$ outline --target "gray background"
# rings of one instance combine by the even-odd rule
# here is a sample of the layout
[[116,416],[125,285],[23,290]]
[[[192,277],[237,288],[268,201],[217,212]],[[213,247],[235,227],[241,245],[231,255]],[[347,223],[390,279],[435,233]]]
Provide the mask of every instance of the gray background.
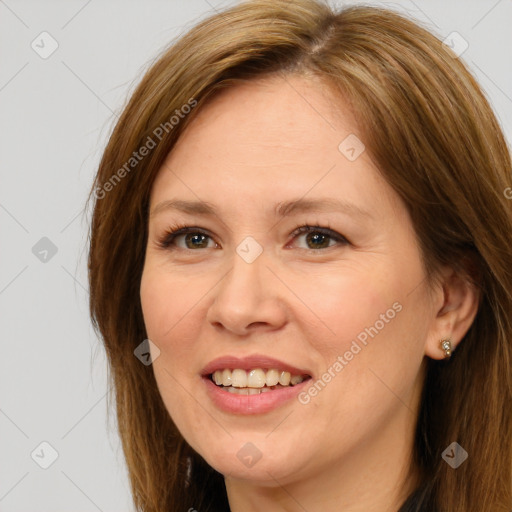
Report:
[[[124,0],[42,1],[0,0],[0,168],[1,176],[0,199],[0,332],[1,336],[0,381],[0,512],[117,511],[133,510],[114,415],[107,424],[105,353],[93,332],[89,321],[86,267],[87,216],[84,212],[85,200],[108,135],[127,96],[158,51],[205,16],[234,2],[198,0],[174,1],[128,1]],[[447,1],[405,0],[398,2],[366,2],[408,12],[442,38],[457,30],[470,45],[463,57],[487,93],[508,138],[512,143],[512,0]],[[30,45],[44,31],[50,33],[60,46],[52,55],[43,60]],[[51,462],[52,452],[40,442],[48,442],[59,456],[47,470],[39,466]],[[43,48],[51,48],[47,39]]]

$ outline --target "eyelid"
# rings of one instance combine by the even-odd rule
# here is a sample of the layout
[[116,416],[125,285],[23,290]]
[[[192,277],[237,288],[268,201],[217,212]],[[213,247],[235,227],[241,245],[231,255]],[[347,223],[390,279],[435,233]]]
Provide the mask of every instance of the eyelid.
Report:
[[208,232],[208,231],[202,228],[187,225],[183,225],[179,224],[171,227],[167,229],[163,235],[158,241],[158,245],[163,248],[169,250],[173,245],[174,240],[180,235],[184,235],[190,233],[195,233],[202,234],[208,237],[212,240],[214,240],[212,236]]
[[[202,228],[194,226],[182,224],[178,224],[168,228],[162,237],[158,240],[158,244],[161,248],[169,250],[173,245],[174,240],[179,236],[191,233],[204,235],[208,237],[218,246],[213,237],[208,231]],[[348,245],[352,243],[346,237],[329,227],[329,223],[325,226],[302,224],[293,230],[289,235],[295,239],[302,234],[306,234],[312,232],[317,232],[330,237],[333,240],[337,242],[337,245]],[[335,244],[321,249],[299,248],[306,251],[318,253],[337,246]],[[193,251],[196,249],[180,248],[179,249]]]
[[[331,228],[328,225],[324,227],[317,225],[310,225],[309,224],[300,226],[294,230],[291,234],[295,239],[298,235],[313,232],[317,232],[328,236],[332,239],[339,243],[346,244],[351,244],[347,238]],[[307,249],[315,252],[319,252],[322,250],[316,249]],[[331,246],[327,248],[334,247],[335,246]]]

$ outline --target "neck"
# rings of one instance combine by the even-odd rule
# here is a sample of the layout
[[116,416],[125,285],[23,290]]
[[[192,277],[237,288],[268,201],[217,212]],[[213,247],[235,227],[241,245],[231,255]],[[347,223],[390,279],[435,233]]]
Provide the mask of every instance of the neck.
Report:
[[419,471],[412,465],[411,456],[414,443],[415,419],[409,410],[403,406],[401,411],[387,427],[357,446],[340,461],[329,461],[324,468],[305,468],[301,475],[296,474],[277,478],[270,474],[268,480],[258,482],[227,477],[225,481],[231,512],[260,512],[266,510],[281,512],[320,510],[324,512],[397,512],[408,496],[415,490],[419,483]]

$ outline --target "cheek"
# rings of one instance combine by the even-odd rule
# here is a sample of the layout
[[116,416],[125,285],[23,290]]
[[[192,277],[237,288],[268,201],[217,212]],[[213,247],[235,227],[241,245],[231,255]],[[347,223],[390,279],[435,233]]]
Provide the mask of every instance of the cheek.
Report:
[[[342,333],[338,339],[337,349],[329,354],[329,368],[341,354],[342,360],[333,385],[325,396],[325,403],[335,403],[342,396],[345,403],[339,407],[331,410],[331,422],[339,425],[349,410],[355,423],[363,425],[368,421],[375,426],[381,424],[406,405],[413,411],[419,384],[418,376],[424,356],[424,344],[428,329],[428,319],[426,303],[422,295],[408,294],[406,289],[397,289],[395,293],[384,293],[380,295],[378,290],[373,289],[374,299],[371,305],[365,303],[364,296],[350,304],[353,315],[352,319],[346,318],[346,335]],[[339,329],[344,328],[340,320]]]
[[172,295],[165,293],[164,287],[159,284],[157,275],[146,267],[143,272],[141,280],[140,295],[142,309],[146,330],[148,336],[153,342],[160,338],[164,330],[165,325],[163,321],[164,317],[164,311],[168,308],[173,306],[172,301]]
[[140,293],[144,321],[148,338],[158,347],[160,353],[153,363],[154,374],[163,399],[170,414],[179,423],[183,411],[190,410],[190,396],[186,391],[191,385],[190,379],[199,379],[199,369],[194,364],[197,353],[196,342],[199,336],[200,323],[196,320],[200,308],[198,303],[205,292],[192,284],[190,279],[185,280],[176,273],[163,271],[157,267],[148,265],[142,274]]
[[[328,386],[331,390],[316,402],[336,401],[336,397],[343,395],[346,407],[362,411],[365,404],[371,408],[388,402],[387,398],[393,399],[393,395],[379,379],[385,382],[393,389],[407,394],[414,381],[423,357],[423,346],[428,329],[428,303],[423,287],[417,287],[413,293],[411,283],[420,283],[423,276],[421,265],[413,258],[390,265],[388,261],[374,264],[348,272],[320,272],[309,274],[307,283],[297,280],[296,289],[301,297],[307,297],[307,307],[316,314],[306,313],[315,320],[315,328],[309,326],[311,345],[321,356],[324,371],[331,374],[324,377],[334,384]],[[330,378],[334,374],[337,378]]]
[[180,329],[180,324],[186,320],[187,314],[199,299],[201,295],[196,286],[192,286],[190,280],[181,279],[178,275],[148,266],[144,271],[141,280],[140,295],[143,314],[148,337],[153,341],[161,344],[167,340],[172,340],[175,332]]
[[160,394],[167,410],[174,423],[181,433],[193,432],[197,429],[202,430],[207,428],[202,417],[198,415],[191,415],[190,411],[195,411],[195,405],[190,403],[191,397],[185,390],[190,387],[190,379],[188,373],[191,369],[189,348],[194,346],[180,335],[187,333],[183,326],[187,319],[186,313],[188,308],[185,291],[178,293],[174,290],[185,290],[187,289],[176,285],[176,275],[170,284],[168,275],[150,268],[146,268],[142,276],[140,292],[143,314],[148,338],[155,343],[160,351],[159,355],[153,362],[152,367]]
[[378,277],[386,272],[379,272],[379,268],[376,264],[373,268],[347,269],[338,267],[331,270],[322,269],[309,273],[306,280],[303,274],[292,283],[293,290],[304,305],[298,304],[298,308],[303,310],[304,314],[300,315],[296,312],[304,328],[315,332],[310,334],[312,345],[324,355],[325,363],[330,363],[350,348],[351,342],[358,337],[364,341],[366,329],[374,325],[376,321],[381,322],[380,314],[394,315],[395,311],[392,307],[399,295],[395,288],[396,284],[389,278],[385,280]]
[[148,338],[159,348],[159,356],[153,360],[153,371],[161,394],[167,409],[173,418],[186,408],[186,402],[187,396],[183,388],[187,379],[188,382],[195,368],[191,365],[194,347],[193,338],[193,325],[187,324],[190,318],[186,313],[191,309],[185,292],[175,290],[183,290],[182,286],[177,286],[175,276],[171,284],[169,275],[149,269],[143,273],[140,292],[144,321]]

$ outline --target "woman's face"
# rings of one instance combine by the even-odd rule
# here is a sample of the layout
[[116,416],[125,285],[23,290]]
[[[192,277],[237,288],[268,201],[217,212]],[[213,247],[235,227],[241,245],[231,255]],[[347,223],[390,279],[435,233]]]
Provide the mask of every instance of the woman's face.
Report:
[[[422,377],[422,362],[435,314],[411,221],[402,202],[377,171],[354,133],[357,129],[340,102],[313,79],[290,77],[261,79],[226,90],[201,110],[174,147],[156,180],[151,195],[148,244],[141,286],[143,313],[149,339],[158,347],[152,367],[166,408],[187,442],[215,469],[225,475],[271,485],[305,479],[324,470],[362,467],[370,461],[383,472],[398,459],[404,461],[410,449]],[[193,228],[171,240],[167,233],[176,225]],[[291,374],[307,379],[290,387],[286,370]],[[217,368],[220,387],[208,376]],[[297,234],[296,229],[307,225],[317,227]],[[285,385],[272,389],[278,378]]]

